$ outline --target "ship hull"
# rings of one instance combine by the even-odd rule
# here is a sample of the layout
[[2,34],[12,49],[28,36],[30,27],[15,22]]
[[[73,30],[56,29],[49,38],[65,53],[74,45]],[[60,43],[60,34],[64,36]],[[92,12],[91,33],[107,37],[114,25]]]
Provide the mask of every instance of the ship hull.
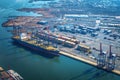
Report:
[[41,54],[43,53],[44,55],[53,56],[59,56],[59,51],[49,51],[38,46],[33,45],[28,43],[24,41],[22,41],[18,39],[12,38],[13,41],[25,47],[38,52]]

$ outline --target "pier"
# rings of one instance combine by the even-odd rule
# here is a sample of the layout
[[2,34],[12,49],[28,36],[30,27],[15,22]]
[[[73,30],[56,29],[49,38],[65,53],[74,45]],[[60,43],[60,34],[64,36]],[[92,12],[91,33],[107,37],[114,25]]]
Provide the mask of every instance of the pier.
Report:
[[[93,62],[84,58],[77,55],[74,55],[66,52],[60,51],[60,55],[61,54],[68,57],[75,59],[79,61],[82,61],[83,62],[91,65],[97,67],[97,63],[95,62]],[[115,70],[110,71],[114,73],[116,73],[114,74],[120,75],[120,71],[115,69]],[[104,67],[100,69],[106,70],[106,68]]]

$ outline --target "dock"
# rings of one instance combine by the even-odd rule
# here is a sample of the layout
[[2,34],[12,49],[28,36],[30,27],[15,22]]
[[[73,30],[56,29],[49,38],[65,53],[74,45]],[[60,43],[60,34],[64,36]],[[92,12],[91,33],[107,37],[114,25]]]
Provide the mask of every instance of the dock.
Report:
[[[83,62],[91,65],[97,67],[97,63],[95,62],[93,62],[89,60],[85,59],[82,57],[80,57],[76,55],[71,54],[66,52],[60,51],[60,55],[61,54],[68,57],[72,58],[76,60],[81,61]],[[110,72],[117,74],[118,75],[120,75],[120,71],[115,69]],[[106,71],[106,68],[104,67],[102,68],[100,68]]]

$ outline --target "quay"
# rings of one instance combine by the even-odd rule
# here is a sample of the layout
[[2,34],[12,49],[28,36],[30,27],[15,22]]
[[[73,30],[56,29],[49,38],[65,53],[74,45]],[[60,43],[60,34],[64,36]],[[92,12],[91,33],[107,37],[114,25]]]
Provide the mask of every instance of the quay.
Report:
[[[81,61],[83,62],[91,65],[97,67],[97,63],[89,60],[87,60],[79,56],[75,55],[62,51],[60,51],[60,55],[61,54],[65,56],[72,58],[76,60]],[[110,72],[117,74],[118,75],[120,75],[120,71],[115,69]],[[104,67],[102,68],[100,68],[106,71],[106,68]]]

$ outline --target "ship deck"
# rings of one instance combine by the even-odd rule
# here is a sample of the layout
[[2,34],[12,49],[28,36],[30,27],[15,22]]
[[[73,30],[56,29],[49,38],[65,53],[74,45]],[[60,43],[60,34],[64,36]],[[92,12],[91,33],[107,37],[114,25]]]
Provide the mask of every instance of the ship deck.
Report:
[[[24,39],[23,41],[33,45],[38,46],[45,49],[50,51],[54,51],[57,50],[57,49],[50,45],[45,45],[41,42],[42,43],[37,43],[37,41],[36,40],[32,40]],[[16,36],[13,38],[20,39],[20,37],[18,36]]]

